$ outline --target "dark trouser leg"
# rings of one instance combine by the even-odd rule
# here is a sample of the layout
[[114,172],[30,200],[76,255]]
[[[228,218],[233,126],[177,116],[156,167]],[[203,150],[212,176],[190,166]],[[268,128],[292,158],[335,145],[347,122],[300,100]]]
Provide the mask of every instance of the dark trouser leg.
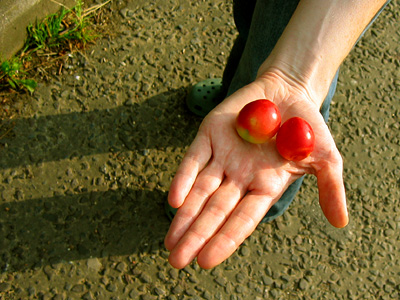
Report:
[[256,2],[256,0],[248,0],[246,1],[241,0],[233,2],[233,11],[235,24],[239,34],[238,35],[231,50],[227,63],[224,70],[222,85],[226,95],[230,85],[238,67],[241,58],[244,50],[248,35]]

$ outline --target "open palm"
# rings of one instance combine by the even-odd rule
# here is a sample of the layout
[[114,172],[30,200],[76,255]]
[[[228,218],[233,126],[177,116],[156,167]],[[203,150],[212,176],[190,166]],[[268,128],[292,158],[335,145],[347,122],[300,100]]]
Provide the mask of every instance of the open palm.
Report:
[[[331,224],[337,227],[344,227],[348,221],[342,175],[342,160],[329,131],[317,107],[308,97],[302,88],[286,81],[281,77],[270,74],[241,89],[226,99],[205,118],[196,137],[184,158],[171,185],[169,196],[170,205],[179,208],[165,239],[166,248],[171,251],[169,259],[171,265],[177,268],[183,268],[197,257],[198,264],[204,268],[212,268],[228,258],[253,231],[272,205],[277,202],[289,185],[305,173],[311,173],[317,176],[321,208]],[[278,153],[275,147],[275,139],[261,145],[251,144],[241,139],[235,131],[235,119],[241,108],[246,104],[257,99],[269,99],[277,104],[281,112],[283,122],[291,117],[300,116],[307,120],[313,128],[316,140],[315,149],[309,157],[299,162],[290,162],[283,159]]]

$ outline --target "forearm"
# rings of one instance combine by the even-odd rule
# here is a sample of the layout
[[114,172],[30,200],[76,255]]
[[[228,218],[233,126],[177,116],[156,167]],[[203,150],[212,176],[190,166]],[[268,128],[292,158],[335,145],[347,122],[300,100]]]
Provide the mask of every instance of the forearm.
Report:
[[301,0],[294,14],[271,54],[259,69],[258,75],[262,76],[267,72],[273,70],[297,84],[304,87],[310,99],[320,106],[325,98],[332,80],[341,63],[348,54],[367,25],[386,2],[386,0]]

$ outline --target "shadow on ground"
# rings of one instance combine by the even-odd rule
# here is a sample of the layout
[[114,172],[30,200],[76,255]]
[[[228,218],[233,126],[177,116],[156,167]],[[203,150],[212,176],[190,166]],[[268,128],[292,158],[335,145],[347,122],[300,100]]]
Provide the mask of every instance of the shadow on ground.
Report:
[[[163,208],[167,193],[157,187],[149,188],[133,184],[103,191],[69,190],[53,197],[29,199],[29,194],[19,199],[4,199],[0,207],[0,260],[1,272],[22,270],[65,261],[73,261],[95,257],[135,254],[160,249],[169,224]],[[187,92],[182,88],[152,97],[140,104],[135,103],[125,106],[103,110],[76,112],[68,114],[43,116],[15,120],[15,126],[11,135],[1,141],[0,168],[4,169],[22,166],[43,168],[43,179],[34,177],[34,181],[46,179],[46,162],[54,162],[66,159],[68,164],[75,157],[83,158],[94,154],[128,152],[139,154],[146,150],[185,147],[191,142],[197,130],[200,120],[187,113],[183,99]],[[145,166],[135,164],[137,168],[145,168]],[[142,159],[139,164],[145,164],[146,159]],[[134,166],[127,164],[128,169]]]
[[70,158],[118,151],[125,148],[137,151],[147,149],[156,149],[163,150],[167,147],[182,147],[190,144],[199,125],[199,119],[187,113],[184,101],[186,91],[185,87],[180,89],[169,91],[152,97],[140,104],[133,102],[131,104],[110,109],[76,112],[35,117],[27,119],[17,119],[13,121],[14,125],[13,131],[5,138],[0,141],[0,169],[12,168],[50,161],[57,161]]
[[169,222],[166,217],[163,208],[163,203],[167,197],[165,192],[140,190],[117,190],[102,192],[94,192],[77,195],[52,197],[21,202],[7,203],[0,206],[0,227],[3,237],[0,241],[1,261],[2,272],[8,270],[19,271],[30,268],[67,261],[73,261],[95,257],[101,257],[136,254],[143,252],[148,252],[163,247],[163,239],[167,231]]

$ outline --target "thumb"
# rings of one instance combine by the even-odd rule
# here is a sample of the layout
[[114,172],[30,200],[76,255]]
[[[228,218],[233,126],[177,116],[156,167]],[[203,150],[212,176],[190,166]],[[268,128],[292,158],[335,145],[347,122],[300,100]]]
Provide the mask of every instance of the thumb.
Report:
[[339,158],[333,163],[329,163],[316,173],[319,192],[319,201],[322,211],[329,222],[334,226],[338,228],[342,228],[346,226],[349,221],[346,203],[346,199],[342,173],[343,173],[342,160],[339,153]]

